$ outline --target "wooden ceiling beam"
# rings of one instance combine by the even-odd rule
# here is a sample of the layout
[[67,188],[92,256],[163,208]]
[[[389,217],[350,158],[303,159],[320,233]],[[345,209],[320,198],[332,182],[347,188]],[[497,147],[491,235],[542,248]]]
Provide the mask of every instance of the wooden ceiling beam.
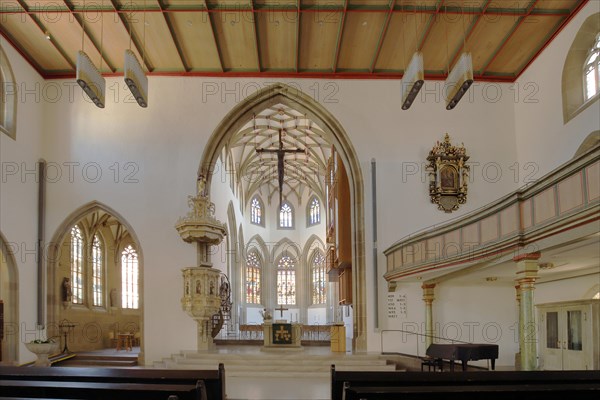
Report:
[[73,19],[77,21],[80,26],[83,30],[85,34],[92,43],[106,64],[113,73],[116,72],[116,67],[110,63],[105,55],[104,50],[102,43],[102,37],[100,46],[90,33],[88,28],[87,30],[81,19],[81,18],[85,19],[85,7],[83,13],[83,17],[78,17],[78,13],[74,12],[74,8],[71,1],[63,0],[65,5],[71,12]]
[[[66,61],[75,71],[77,66],[73,62],[68,56],[66,52],[48,31],[44,25],[38,17],[36,13],[32,13],[28,15],[40,30],[46,36],[50,42]],[[22,0],[16,0],[23,10],[29,11],[28,5]]]
[[[422,36],[418,46],[417,49],[419,52],[423,47],[424,45],[426,40],[430,33],[434,24],[438,14],[445,0],[440,0],[436,8],[436,9],[435,13],[431,15],[428,22],[428,26],[426,31]],[[415,12],[416,10],[416,5],[415,7]],[[415,24],[417,23],[415,20]]]
[[5,30],[3,25],[0,25],[0,35],[5,38],[22,57],[29,62],[29,63],[36,71],[39,75],[45,78],[46,77],[46,73],[39,63],[22,47],[19,43],[9,32]]
[[256,48],[257,64],[258,72],[262,72],[262,64],[261,59],[260,46],[258,34],[258,25],[257,16],[254,3],[254,0],[249,0],[250,4],[253,21],[252,28],[253,28],[254,36],[255,50]]
[[296,57],[295,64],[295,72],[297,73],[299,70],[300,48],[300,44],[301,39],[300,35],[301,31],[301,0],[297,0],[297,12],[296,25],[297,23],[296,30],[296,49],[295,53]]
[[[463,43],[455,53],[449,66],[453,66],[462,52],[464,51],[466,44],[475,30],[477,26],[482,19],[492,1],[493,0],[488,0],[484,6],[479,14],[477,14],[475,22],[472,23],[469,30],[464,38]],[[463,23],[464,25],[464,20]]]
[[387,12],[386,19],[383,25],[373,58],[369,69],[369,73],[373,73],[376,64],[380,53],[382,48],[383,42],[385,38],[394,9],[397,0],[390,0],[389,7],[389,11]]
[[488,62],[484,66],[481,71],[481,75],[485,75],[489,67],[501,52],[521,25],[530,14],[539,0],[533,0],[528,8],[526,15],[519,18],[517,22],[514,25],[511,31],[504,39],[494,53]]
[[338,64],[341,45],[342,39],[345,23],[345,19],[348,7],[348,0],[344,0],[344,7],[340,24],[337,40],[335,53],[332,68],[333,72],[336,73],[337,71],[337,66]]
[[150,62],[144,51],[140,50],[144,47],[139,43],[139,41],[133,33],[131,28],[127,21],[126,13],[131,13],[131,11],[125,10],[121,10],[115,0],[109,0],[114,10],[119,16],[119,18],[137,51],[138,51],[138,54],[142,55],[143,61],[145,65],[148,72],[152,72],[154,69],[153,65]]
[[573,18],[588,2],[590,0],[580,0],[580,1],[569,14],[566,19],[562,21],[561,25],[559,27],[551,36],[547,41],[537,52],[526,64],[516,75],[519,76],[531,65],[544,50],[556,37],[562,30]]
[[191,71],[191,68],[187,62],[180,44],[180,42],[177,38],[172,24],[169,17],[165,12],[165,8],[162,0],[156,0],[158,6],[161,10],[166,24],[170,33],[171,39],[176,48],[178,54],[185,71],[187,72]]
[[202,3],[207,13],[208,22],[209,22],[213,39],[217,53],[219,61],[219,65],[222,73],[224,73],[225,72],[223,60],[222,52],[217,39],[217,35],[215,29],[212,19],[210,15],[208,5],[206,4],[206,0],[202,0]]

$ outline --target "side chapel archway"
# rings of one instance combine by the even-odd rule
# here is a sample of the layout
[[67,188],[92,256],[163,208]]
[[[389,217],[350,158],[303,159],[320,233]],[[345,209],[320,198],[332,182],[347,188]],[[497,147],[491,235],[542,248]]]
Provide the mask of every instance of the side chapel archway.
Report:
[[[60,288],[61,284],[59,275],[62,247],[65,240],[70,233],[70,228],[92,214],[97,212],[115,219],[121,224],[127,233],[128,238],[126,242],[134,245],[137,254],[139,269],[138,282],[139,300],[138,304],[139,320],[140,348],[138,359],[140,365],[144,364],[144,271],[144,260],[143,253],[139,238],[134,229],[123,216],[113,209],[97,201],[93,201],[82,206],[70,214],[57,228],[48,247],[47,270],[47,322],[49,335],[58,333],[58,325],[61,319],[61,312],[63,305]],[[95,332],[93,328],[89,328],[92,336],[108,334],[108,332]],[[117,249],[119,255],[121,249]],[[118,259],[114,263],[118,265]],[[104,339],[99,337],[98,341]],[[125,326],[126,330],[130,326]]]
[[213,132],[204,150],[198,171],[198,176],[206,178],[206,193],[210,198],[211,182],[210,175],[224,147],[235,133],[239,131],[253,116],[266,108],[281,104],[288,106],[306,115],[320,126],[327,135],[327,140],[334,145],[343,162],[348,175],[350,190],[352,236],[353,312],[354,330],[353,351],[366,351],[367,347],[366,286],[364,232],[364,185],[359,160],[346,132],[337,119],[324,107],[309,96],[295,88],[281,83],[277,83],[259,91],[234,107],[222,120]]

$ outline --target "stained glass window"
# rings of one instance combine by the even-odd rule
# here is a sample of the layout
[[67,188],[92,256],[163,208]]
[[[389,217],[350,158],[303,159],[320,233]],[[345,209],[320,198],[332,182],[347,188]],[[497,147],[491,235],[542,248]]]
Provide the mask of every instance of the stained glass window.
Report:
[[103,306],[104,304],[103,297],[104,293],[103,278],[104,280],[103,267],[103,253],[102,244],[100,239],[98,235],[96,234],[93,239],[92,248],[92,278],[93,306]]
[[292,305],[296,303],[296,277],[295,264],[291,257],[287,256],[284,256],[280,258],[277,269],[277,305]]
[[587,101],[600,92],[600,33],[596,38],[596,40],[593,46],[590,50],[584,66],[585,90],[585,97]]
[[316,252],[313,258],[311,270],[312,280],[312,304],[322,304],[326,303],[326,287],[327,281],[326,276],[325,259],[324,255],[320,252]]
[[256,252],[253,251],[248,254],[246,261],[246,302],[252,304],[260,304],[261,285],[260,274],[260,261],[258,256]]
[[320,223],[320,203],[317,197],[314,197],[310,203],[309,204],[308,217],[309,215],[309,224],[310,226],[315,225]]
[[130,245],[123,250],[121,260],[122,282],[122,308],[137,309],[139,306],[139,277],[138,256],[136,250]]
[[293,212],[291,206],[287,203],[283,203],[281,206],[279,213],[279,227],[282,228],[292,228],[293,226]]
[[83,304],[84,297],[83,278],[83,237],[80,229],[76,224],[71,230],[71,277],[72,299],[72,303],[77,304]]
[[251,202],[251,222],[254,224],[258,225],[262,225],[263,223],[262,217],[263,213],[263,209],[262,204],[257,197],[254,197]]

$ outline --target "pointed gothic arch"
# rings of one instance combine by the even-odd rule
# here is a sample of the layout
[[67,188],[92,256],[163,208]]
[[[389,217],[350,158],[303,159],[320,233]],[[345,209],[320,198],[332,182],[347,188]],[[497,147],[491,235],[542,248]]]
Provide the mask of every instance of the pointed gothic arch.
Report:
[[[64,241],[70,231],[71,227],[91,214],[98,212],[108,214],[117,220],[127,231],[128,238],[115,249],[118,256],[126,244],[133,244],[137,255],[137,259],[139,267],[139,308],[140,312],[139,319],[139,334],[143,339],[144,333],[144,315],[143,311],[144,305],[144,281],[143,277],[144,273],[144,261],[143,252],[139,238],[131,224],[119,213],[110,207],[97,201],[92,201],[80,207],[67,216],[60,225],[56,229],[48,246],[47,268],[46,279],[47,300],[46,307],[46,323],[48,327],[57,330],[60,317],[60,307],[62,307],[60,299],[61,294],[59,289],[61,285],[58,279],[58,271],[61,258],[61,248]],[[140,346],[140,352],[138,358],[140,364],[144,364],[144,345],[145,341],[141,339]],[[86,226],[86,230],[90,231],[90,228]]]
[[229,141],[234,133],[239,131],[244,125],[258,111],[279,104],[283,104],[305,114],[319,125],[327,135],[327,140],[334,145],[343,162],[348,175],[350,191],[352,238],[353,292],[354,305],[353,310],[354,331],[353,350],[358,351],[366,351],[367,347],[366,284],[366,270],[364,228],[364,183],[358,157],[349,138],[341,124],[326,108],[309,96],[295,88],[282,83],[277,83],[259,91],[238,104],[223,118],[210,137],[204,149],[197,175],[206,179],[206,193],[210,196],[212,180],[210,177],[222,150]]
[[4,338],[2,341],[2,363],[16,363],[19,359],[19,318],[18,314],[19,308],[18,300],[19,300],[18,292],[19,288],[18,277],[18,270],[15,258],[13,252],[3,234],[0,231],[0,298],[4,303]]
[[17,107],[17,83],[9,61],[1,45],[0,48],[0,132],[4,133],[16,141]]

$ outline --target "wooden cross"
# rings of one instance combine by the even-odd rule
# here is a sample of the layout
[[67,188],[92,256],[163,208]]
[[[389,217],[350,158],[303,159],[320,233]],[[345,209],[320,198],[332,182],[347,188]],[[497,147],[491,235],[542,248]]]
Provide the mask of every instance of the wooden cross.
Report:
[[283,133],[283,129],[281,128],[278,133],[279,137],[279,147],[276,149],[271,149],[257,148],[256,151],[258,153],[275,153],[277,156],[278,173],[279,195],[279,205],[281,208],[282,202],[282,197],[284,177],[284,158],[287,153],[306,153],[306,150],[301,149],[297,148],[293,149],[288,149],[284,148],[283,143],[282,137]]
[[288,308],[284,308],[281,304],[279,308],[275,308],[276,311],[280,311],[281,317],[283,317],[283,311],[288,310]]

